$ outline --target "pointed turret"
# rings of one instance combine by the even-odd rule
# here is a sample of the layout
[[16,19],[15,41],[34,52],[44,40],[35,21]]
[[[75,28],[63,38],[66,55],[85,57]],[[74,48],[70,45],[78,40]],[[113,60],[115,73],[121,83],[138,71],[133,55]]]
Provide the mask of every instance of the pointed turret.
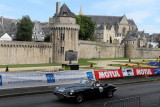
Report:
[[71,17],[75,18],[75,17],[74,13],[72,13],[65,3],[64,3],[60,9],[60,11],[58,17]]
[[79,15],[83,15],[82,7],[82,3],[81,6],[80,10]]

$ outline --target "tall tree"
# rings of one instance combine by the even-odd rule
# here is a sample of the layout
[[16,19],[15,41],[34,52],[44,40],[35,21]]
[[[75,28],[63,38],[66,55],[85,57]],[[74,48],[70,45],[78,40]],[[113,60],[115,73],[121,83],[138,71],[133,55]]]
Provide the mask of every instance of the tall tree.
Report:
[[22,41],[32,41],[32,32],[34,25],[34,23],[33,23],[28,15],[24,16],[22,18],[17,24],[18,29],[17,34],[17,40]]
[[44,42],[50,42],[50,39],[51,35],[46,35],[44,39]]
[[94,31],[95,25],[91,18],[87,16],[83,15],[80,15],[76,16],[76,23],[80,25],[79,38],[81,40],[94,40]]

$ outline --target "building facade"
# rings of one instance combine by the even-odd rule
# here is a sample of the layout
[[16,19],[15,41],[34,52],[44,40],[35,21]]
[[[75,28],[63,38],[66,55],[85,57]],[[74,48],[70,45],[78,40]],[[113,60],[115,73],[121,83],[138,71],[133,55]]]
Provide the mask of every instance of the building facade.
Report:
[[[51,40],[53,44],[53,62],[62,63],[67,63],[69,62],[65,61],[65,52],[71,50],[78,52],[78,38],[80,26],[76,24],[76,21],[75,16],[70,10],[65,3],[64,3],[60,9],[60,4],[61,3],[57,2],[56,7],[56,12],[54,16],[50,26],[52,31],[52,36]],[[78,60],[73,63],[77,63],[79,61]]]
[[137,31],[138,29],[135,23],[132,19],[127,19],[126,15],[120,16],[106,16],[90,15],[85,15],[91,18],[92,20],[96,25],[95,31],[94,35],[97,40],[101,42],[114,43],[114,40],[118,40],[119,42],[120,44],[122,40],[124,38],[125,38],[129,31]]

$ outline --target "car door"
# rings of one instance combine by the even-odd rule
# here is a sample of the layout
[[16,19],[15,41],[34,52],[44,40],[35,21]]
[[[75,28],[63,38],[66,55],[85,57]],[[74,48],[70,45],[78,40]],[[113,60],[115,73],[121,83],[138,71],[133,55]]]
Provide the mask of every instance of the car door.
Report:
[[99,93],[99,88],[94,86],[88,86],[88,89],[86,91],[87,97],[92,97],[99,96],[100,92]]

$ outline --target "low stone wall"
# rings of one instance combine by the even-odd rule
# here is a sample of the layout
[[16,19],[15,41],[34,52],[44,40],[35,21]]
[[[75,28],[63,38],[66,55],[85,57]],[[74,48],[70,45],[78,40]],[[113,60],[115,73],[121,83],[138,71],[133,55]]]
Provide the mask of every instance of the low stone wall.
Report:
[[44,63],[48,63],[52,61],[52,45],[51,43],[37,42],[33,42],[11,41],[12,42],[4,41],[0,41],[0,65],[18,64],[33,64]]
[[97,42],[85,41],[79,41],[79,59],[83,59],[88,58],[86,59],[95,58],[115,58],[124,57],[124,45],[114,44],[110,44]]

